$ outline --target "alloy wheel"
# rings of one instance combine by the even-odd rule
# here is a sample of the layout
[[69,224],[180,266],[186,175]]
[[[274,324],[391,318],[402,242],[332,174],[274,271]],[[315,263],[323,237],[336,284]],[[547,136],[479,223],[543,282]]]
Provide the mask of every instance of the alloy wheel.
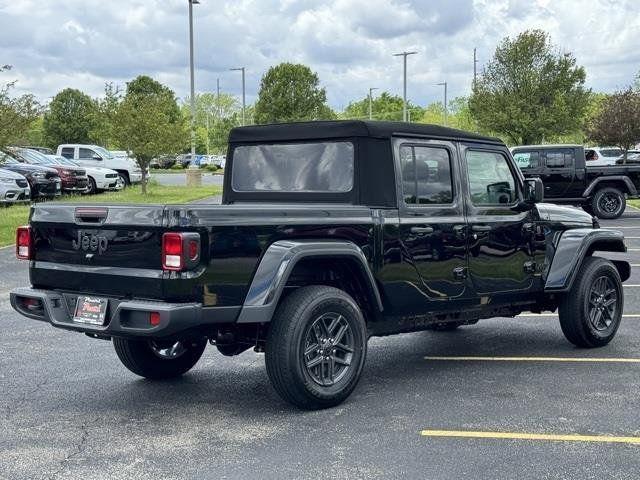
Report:
[[355,346],[355,339],[350,324],[344,316],[337,313],[325,313],[313,321],[306,331],[303,355],[303,361],[306,372],[313,381],[322,386],[331,386],[343,379],[351,367]]
[[592,284],[589,293],[588,318],[591,325],[596,331],[602,332],[607,330],[613,323],[617,313],[618,303],[618,293],[612,280],[607,276],[599,276]]

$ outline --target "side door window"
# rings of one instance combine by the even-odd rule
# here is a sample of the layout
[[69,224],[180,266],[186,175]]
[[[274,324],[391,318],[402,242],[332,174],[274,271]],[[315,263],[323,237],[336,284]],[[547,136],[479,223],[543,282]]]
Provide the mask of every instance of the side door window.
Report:
[[517,184],[514,175],[509,166],[506,156],[500,152],[468,150],[466,155],[470,197],[473,204],[477,206],[506,205],[514,204],[518,198]]
[[572,148],[553,148],[544,150],[544,159],[546,170],[543,180],[545,190],[545,194],[552,198],[564,197],[571,189],[571,186],[574,180],[575,170],[575,150]]
[[539,151],[535,150],[530,151],[517,151],[513,153],[513,157],[516,164],[524,173],[528,173],[530,171],[538,171],[540,164],[539,160],[540,158]]
[[94,161],[96,160],[92,157],[97,154],[92,150],[87,148],[79,148],[79,160],[88,161]]
[[74,156],[74,148],[72,147],[63,147],[61,150],[61,156],[65,157],[65,158],[73,160]]
[[453,203],[453,189],[451,167],[451,159],[447,149],[412,145],[401,145],[400,150],[400,160],[402,180],[403,200],[406,205],[426,205],[449,204]]

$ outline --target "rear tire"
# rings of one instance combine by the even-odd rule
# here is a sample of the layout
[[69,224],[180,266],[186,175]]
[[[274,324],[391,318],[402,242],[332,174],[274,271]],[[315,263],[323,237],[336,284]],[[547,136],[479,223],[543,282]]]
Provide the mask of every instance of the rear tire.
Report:
[[588,348],[601,347],[609,343],[614,337],[621,322],[624,303],[623,289],[622,284],[618,271],[610,261],[597,257],[585,258],[575,279],[571,290],[564,295],[559,306],[559,316],[561,328],[567,340],[579,347]]
[[364,318],[359,307],[350,295],[339,289],[327,286],[306,286],[298,289],[283,300],[274,315],[267,340],[265,360],[268,375],[277,393],[286,401],[302,409],[321,409],[338,405],[350,395],[358,383],[365,362],[368,336]]
[[[118,357],[125,367],[137,375],[150,379],[166,379],[178,377],[190,370],[200,359],[206,346],[206,339],[193,341],[167,342],[120,338],[114,336],[113,341],[114,348]],[[174,348],[173,352],[169,351]]]
[[620,217],[624,212],[626,208],[626,198],[624,193],[616,188],[610,187],[606,187],[597,191],[593,197],[591,206],[594,213],[599,219],[615,219]]

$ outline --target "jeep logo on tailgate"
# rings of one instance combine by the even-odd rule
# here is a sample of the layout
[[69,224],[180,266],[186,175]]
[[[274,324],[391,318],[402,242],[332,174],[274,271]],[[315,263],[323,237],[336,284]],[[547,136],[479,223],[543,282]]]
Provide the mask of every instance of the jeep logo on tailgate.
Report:
[[74,250],[79,250],[95,252],[102,254],[107,250],[108,244],[108,240],[106,237],[95,234],[91,234],[80,230],[77,234],[77,238],[72,240],[72,246]]

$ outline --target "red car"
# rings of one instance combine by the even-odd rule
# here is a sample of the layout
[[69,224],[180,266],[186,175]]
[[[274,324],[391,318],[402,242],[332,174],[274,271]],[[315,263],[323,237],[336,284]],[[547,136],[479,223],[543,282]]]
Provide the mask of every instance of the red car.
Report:
[[89,187],[89,181],[86,172],[83,168],[64,165],[60,165],[45,155],[37,151],[25,148],[16,147],[12,147],[10,152],[14,153],[17,159],[25,163],[46,166],[57,170],[62,182],[62,192],[69,192],[82,193],[87,191]]

